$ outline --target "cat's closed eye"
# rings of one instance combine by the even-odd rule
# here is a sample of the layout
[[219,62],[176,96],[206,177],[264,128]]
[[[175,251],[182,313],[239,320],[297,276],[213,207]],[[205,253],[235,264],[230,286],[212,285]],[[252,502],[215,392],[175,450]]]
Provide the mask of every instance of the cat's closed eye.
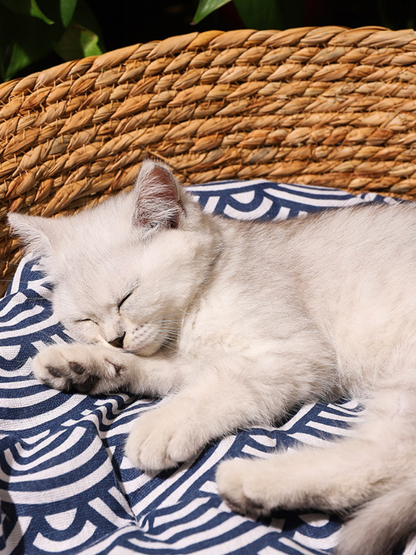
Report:
[[118,308],[120,311],[120,309],[125,301],[132,295],[133,291],[132,291],[129,293],[124,297],[122,299],[118,304]]

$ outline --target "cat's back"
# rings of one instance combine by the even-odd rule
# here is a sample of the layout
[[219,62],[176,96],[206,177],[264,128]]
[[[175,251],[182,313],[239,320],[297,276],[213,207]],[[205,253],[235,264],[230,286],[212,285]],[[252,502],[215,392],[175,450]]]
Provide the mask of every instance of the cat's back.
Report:
[[254,314],[258,317],[271,320],[274,315],[284,312],[295,314],[296,307],[308,315],[323,332],[342,341],[348,338],[352,342],[377,336],[383,341],[386,334],[398,334],[403,328],[403,324],[416,331],[416,206],[412,203],[359,205],[355,207],[329,210],[303,218],[273,223],[223,223],[228,245],[227,261],[222,276],[222,290],[237,291],[233,298],[234,305],[242,306],[244,315]]
[[344,291],[349,289],[348,285],[358,282],[366,282],[377,288],[384,285],[392,289],[394,284],[403,290],[407,290],[412,283],[416,283],[416,205],[412,203],[398,203],[393,205],[381,204],[363,205],[352,208],[333,210],[312,217],[301,222],[290,243],[290,247],[296,254],[302,275],[316,287],[320,289],[319,285],[322,279],[327,279],[330,289],[334,290],[341,286]]
[[329,212],[310,221],[310,226],[301,231],[297,241],[300,270],[303,277],[303,301],[314,322],[333,344],[338,357],[340,373],[343,377],[348,390],[361,379],[366,380],[389,367],[391,358],[400,346],[409,346],[416,341],[416,207],[412,202],[393,205],[376,205],[362,206],[352,209]]
[[[324,256],[326,252],[333,254],[337,252],[337,259],[348,258],[350,254],[368,250],[377,256],[387,252],[392,249],[396,251],[397,247],[401,247],[403,254],[409,254],[416,251],[416,244],[413,238],[416,231],[416,203],[404,203],[386,204],[378,203],[376,204],[364,204],[348,208],[334,209],[310,216],[298,224],[298,230],[297,239],[299,246],[314,254],[318,253]],[[340,246],[342,251],[337,251]]]
[[344,271],[348,274],[352,270],[359,273],[377,265],[390,266],[399,273],[406,268],[398,268],[397,263],[405,264],[408,269],[413,271],[416,258],[416,204],[412,203],[372,203],[338,209],[332,209],[312,214],[304,218],[296,218],[279,222],[236,222],[224,221],[221,225],[227,247],[227,269],[232,272],[238,268],[238,274],[244,279],[259,277],[266,274],[272,282],[274,276],[279,277],[282,273],[297,276],[301,273],[303,278],[315,282],[314,275],[319,281],[328,272]]

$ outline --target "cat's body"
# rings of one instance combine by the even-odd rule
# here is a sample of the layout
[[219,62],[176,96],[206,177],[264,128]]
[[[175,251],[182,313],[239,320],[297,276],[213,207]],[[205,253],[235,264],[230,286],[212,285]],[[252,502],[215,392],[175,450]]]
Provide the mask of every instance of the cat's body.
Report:
[[145,470],[157,471],[187,460],[212,439],[253,424],[270,423],[285,416],[291,408],[307,401],[351,395],[367,400],[367,418],[353,437],[323,449],[304,448],[262,461],[226,461],[219,466],[217,477],[220,493],[238,510],[254,515],[267,513],[276,508],[307,508],[341,511],[364,507],[343,529],[339,550],[340,555],[386,555],[416,528],[416,520],[411,514],[416,492],[415,459],[416,451],[416,241],[416,209],[415,205],[367,206],[328,212],[301,220],[277,223],[243,223],[205,215],[176,184],[166,167],[145,162],[134,192],[119,196],[89,212],[53,221],[16,215],[9,218],[13,227],[31,247],[43,255],[45,268],[54,281],[54,310],[80,344],[48,347],[34,359],[35,376],[53,387],[102,394],[120,388],[146,395],[171,395],[170,401],[140,417],[127,442],[126,451],[132,463]]

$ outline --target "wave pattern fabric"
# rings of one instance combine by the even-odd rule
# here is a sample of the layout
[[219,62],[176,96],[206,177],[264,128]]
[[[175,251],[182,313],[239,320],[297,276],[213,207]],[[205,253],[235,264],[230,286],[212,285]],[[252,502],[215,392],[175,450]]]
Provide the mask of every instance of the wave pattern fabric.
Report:
[[[0,552],[9,555],[84,554],[216,554],[301,555],[331,553],[336,544],[340,522],[337,518],[309,512],[280,512],[256,522],[233,513],[218,495],[214,478],[217,464],[223,458],[241,456],[268,457],[277,448],[290,449],[300,443],[323,445],[332,438],[351,434],[350,425],[362,417],[361,410],[355,400],[305,406],[281,425],[271,428],[252,428],[209,445],[194,459],[176,469],[151,477],[134,468],[124,455],[123,447],[134,420],[161,401],[120,394],[96,397],[63,393],[43,387],[31,374],[31,360],[36,352],[49,344],[70,341],[70,337],[53,315],[50,302],[51,290],[46,277],[40,273],[37,262],[29,256],[20,263],[8,292],[0,303]],[[275,220],[302,216],[312,211],[366,202],[397,202],[370,194],[353,196],[341,191],[280,184],[257,180],[243,183],[228,182],[189,187],[189,191],[207,212],[221,213],[230,218]],[[415,555],[416,544],[408,544],[405,555]]]

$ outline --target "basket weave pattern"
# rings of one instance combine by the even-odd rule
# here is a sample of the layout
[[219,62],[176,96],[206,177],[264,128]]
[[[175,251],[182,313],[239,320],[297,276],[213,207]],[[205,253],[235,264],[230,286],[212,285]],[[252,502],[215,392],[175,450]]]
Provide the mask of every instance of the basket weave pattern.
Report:
[[182,182],[196,183],[233,178],[245,179],[261,177],[289,182],[334,186],[354,191],[373,191],[416,198],[416,32],[412,30],[392,31],[376,27],[365,27],[351,30],[339,27],[308,28],[281,31],[240,31],[194,33],[125,48],[102,55],[68,63],[0,85],[0,262],[1,279],[7,279],[20,255],[17,242],[10,237],[5,221],[8,210],[47,216],[72,212],[80,207],[97,201],[133,183],[141,161],[146,157],[157,156],[171,165]]

